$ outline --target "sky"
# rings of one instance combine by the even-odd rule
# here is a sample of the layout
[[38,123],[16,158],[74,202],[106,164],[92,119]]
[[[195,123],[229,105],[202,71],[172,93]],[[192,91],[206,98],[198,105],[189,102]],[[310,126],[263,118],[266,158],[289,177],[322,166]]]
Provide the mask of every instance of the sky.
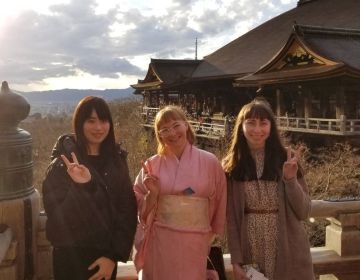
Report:
[[2,0],[0,12],[0,81],[8,81],[11,89],[22,91],[32,91],[53,90],[66,88],[87,89],[103,89],[126,88],[144,78],[151,58],[174,59],[195,59],[195,40],[198,40],[197,58],[201,59],[262,23],[296,6],[298,0],[118,0]]

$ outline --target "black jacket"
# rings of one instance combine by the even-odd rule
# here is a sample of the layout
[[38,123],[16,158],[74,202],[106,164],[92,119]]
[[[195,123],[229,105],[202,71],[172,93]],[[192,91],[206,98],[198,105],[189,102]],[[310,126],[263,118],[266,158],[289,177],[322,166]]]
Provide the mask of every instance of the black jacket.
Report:
[[[48,168],[43,185],[43,197],[44,207],[48,218],[46,226],[47,237],[53,246],[60,247],[82,247],[93,248],[104,252],[103,255],[117,261],[126,262],[129,257],[133,242],[137,221],[137,211],[136,200],[133,190],[126,159],[126,152],[118,148],[117,164],[114,159],[105,159],[104,167],[101,174],[79,157],[73,137],[69,135],[63,135],[58,140],[54,147],[52,155],[52,161]],[[91,182],[84,184],[76,184],[67,173],[66,166],[59,156],[63,154],[68,155],[72,150],[76,153],[80,163],[85,164],[90,170],[92,177]]]

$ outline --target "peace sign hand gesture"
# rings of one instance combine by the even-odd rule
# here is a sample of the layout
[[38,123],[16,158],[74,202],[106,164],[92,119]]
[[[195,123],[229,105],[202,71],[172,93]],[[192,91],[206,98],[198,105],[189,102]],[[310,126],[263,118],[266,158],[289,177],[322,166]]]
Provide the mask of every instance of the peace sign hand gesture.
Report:
[[284,162],[283,167],[283,176],[285,180],[290,180],[296,177],[297,176],[298,166],[298,161],[300,157],[300,149],[296,150],[292,155],[292,151],[290,147],[288,147],[287,150],[287,160]]
[[144,177],[143,182],[148,190],[154,195],[157,197],[160,191],[159,180],[156,176],[152,174],[152,170],[150,161],[147,161],[147,166],[143,161],[141,162],[144,172]]
[[67,172],[74,182],[79,183],[88,183],[91,179],[91,175],[89,169],[85,166],[79,163],[75,153],[72,152],[71,154],[73,162],[72,163],[67,159],[65,155],[61,155],[61,157],[65,164],[67,168]]

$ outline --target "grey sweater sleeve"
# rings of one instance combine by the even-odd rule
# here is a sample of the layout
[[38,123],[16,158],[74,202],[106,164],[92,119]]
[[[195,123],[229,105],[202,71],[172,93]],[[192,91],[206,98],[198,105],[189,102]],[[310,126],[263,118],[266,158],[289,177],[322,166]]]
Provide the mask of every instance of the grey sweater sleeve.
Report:
[[290,180],[284,180],[286,197],[293,211],[299,220],[304,220],[308,218],[310,214],[311,206],[311,201],[307,185],[303,177],[299,178],[294,178]]
[[236,203],[240,203],[240,201],[236,199],[238,197],[234,193],[233,183],[232,185],[231,179],[229,179],[228,182],[227,216],[227,237],[228,245],[231,256],[231,263],[243,263],[243,259],[241,247],[241,241],[240,222],[236,215],[237,211]]

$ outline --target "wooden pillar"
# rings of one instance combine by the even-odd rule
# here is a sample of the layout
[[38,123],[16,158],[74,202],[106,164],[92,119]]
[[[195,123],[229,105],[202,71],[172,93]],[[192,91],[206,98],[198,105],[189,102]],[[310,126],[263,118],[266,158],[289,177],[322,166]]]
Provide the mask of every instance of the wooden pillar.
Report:
[[157,92],[153,93],[152,94],[152,95],[155,94],[156,106],[154,107],[160,107],[160,96],[158,95],[161,95]]
[[357,96],[356,96],[355,92],[351,91],[352,92],[346,92],[345,102],[345,115],[350,119],[355,119],[357,111],[356,113],[357,108],[356,104],[357,100]]
[[276,89],[276,113],[277,117],[279,117],[285,114],[284,109],[284,103],[281,91],[279,90],[281,89]]
[[305,117],[304,116],[304,95],[301,90],[297,93],[296,100],[296,117],[301,118]]
[[357,95],[356,102],[356,117],[354,118],[359,119],[360,117],[360,92],[357,92],[356,97]]
[[153,98],[154,98],[151,92],[152,91],[145,91],[144,95],[147,97],[147,101],[146,101],[145,105],[149,107],[152,107],[153,103],[154,103]]
[[199,117],[201,116],[202,108],[202,104],[203,102],[201,94],[198,91],[195,95],[196,109],[196,116]]
[[326,93],[327,92],[320,92],[320,108],[321,112],[320,113],[320,117],[324,118],[328,118],[329,106],[329,99]]
[[312,116],[312,104],[311,102],[312,94],[310,89],[303,89],[304,95],[304,117],[307,118],[311,118]]
[[168,105],[169,103],[169,99],[168,92],[167,91],[163,91],[164,105]]
[[339,119],[340,119],[342,115],[345,115],[345,90],[344,86],[339,86],[336,90],[336,118]]
[[229,112],[229,96],[225,95],[223,95],[221,99],[220,109],[222,113],[223,111],[224,116],[228,114]]
[[145,91],[144,96],[145,102],[144,102],[145,104],[143,105],[150,107],[152,107],[153,103],[152,97],[153,99],[152,93],[149,91]]
[[178,94],[178,104],[185,107],[186,104],[185,99],[184,93],[179,91]]

